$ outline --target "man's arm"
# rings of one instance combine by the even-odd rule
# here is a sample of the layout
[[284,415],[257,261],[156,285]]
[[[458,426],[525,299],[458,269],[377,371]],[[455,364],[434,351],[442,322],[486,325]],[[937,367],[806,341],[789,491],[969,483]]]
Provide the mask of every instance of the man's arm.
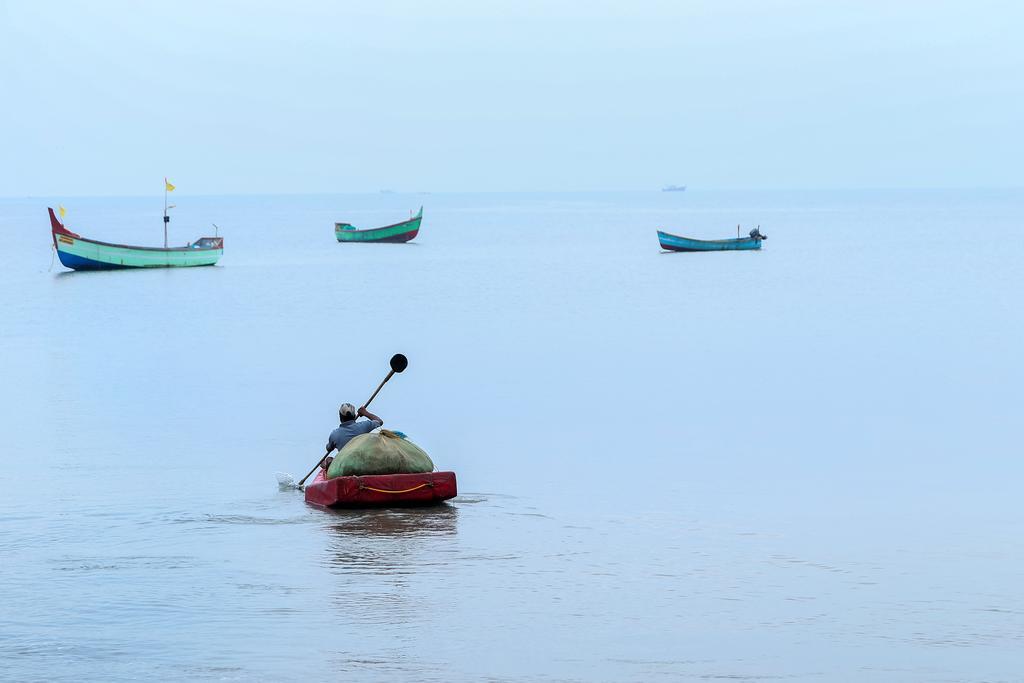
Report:
[[358,416],[363,417],[378,422],[382,427],[383,423],[381,418],[367,411],[365,407],[360,407],[357,412]]

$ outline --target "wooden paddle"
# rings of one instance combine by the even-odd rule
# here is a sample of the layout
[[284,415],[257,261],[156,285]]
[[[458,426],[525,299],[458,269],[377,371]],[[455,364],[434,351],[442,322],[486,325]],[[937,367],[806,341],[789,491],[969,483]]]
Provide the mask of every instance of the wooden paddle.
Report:
[[[366,409],[382,388],[391,378],[394,374],[403,372],[408,367],[408,359],[402,354],[395,354],[390,360],[390,364],[391,370],[367,401],[363,404],[362,408]],[[321,466],[323,462],[330,453],[332,449],[328,448],[327,452],[323,455],[316,465],[298,483],[296,487],[300,489],[303,487],[305,481]]]
[[408,359],[402,354],[395,354],[390,361],[391,370],[371,396],[362,406],[363,409],[367,408],[372,401],[383,387],[391,378],[394,374],[403,372],[408,367]]

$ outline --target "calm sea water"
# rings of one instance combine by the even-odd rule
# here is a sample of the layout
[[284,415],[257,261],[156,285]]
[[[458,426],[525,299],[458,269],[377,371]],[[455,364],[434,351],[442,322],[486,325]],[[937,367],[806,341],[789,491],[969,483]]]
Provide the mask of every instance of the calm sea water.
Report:
[[[65,203],[70,228],[98,239],[158,245],[162,198],[0,200],[0,230],[9,249],[0,277],[0,586],[0,678],[11,680],[516,680],[539,681],[761,680],[1024,681],[1024,567],[1020,411],[1024,361],[1022,192],[688,193],[549,195],[402,195],[177,198],[171,241],[182,244],[219,226],[227,251],[218,268],[73,274],[53,264],[45,206]],[[394,352],[406,353],[411,366],[384,389],[372,408],[459,476],[461,496],[439,509],[334,513],[308,508],[299,493],[278,491],[274,472],[305,473],[318,459],[340,402],[362,403],[380,381]],[[655,226],[699,237],[728,237],[739,222],[769,235],[762,253],[661,254]],[[410,246],[338,245],[332,237],[334,219],[369,226],[400,220],[423,203],[426,216],[420,238]]]

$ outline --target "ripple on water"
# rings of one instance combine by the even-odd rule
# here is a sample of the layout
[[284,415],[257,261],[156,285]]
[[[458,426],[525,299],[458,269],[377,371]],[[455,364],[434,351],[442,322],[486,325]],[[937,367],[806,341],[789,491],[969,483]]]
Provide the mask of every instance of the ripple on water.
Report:
[[215,524],[262,525],[282,525],[307,524],[315,522],[309,515],[305,515],[287,518],[259,517],[250,515],[228,514],[208,514],[203,517],[202,521],[211,522]]
[[69,556],[51,559],[50,563],[54,565],[53,570],[67,572],[91,572],[114,571],[144,569],[182,569],[193,568],[197,566],[196,558],[189,556],[146,556],[77,557]]

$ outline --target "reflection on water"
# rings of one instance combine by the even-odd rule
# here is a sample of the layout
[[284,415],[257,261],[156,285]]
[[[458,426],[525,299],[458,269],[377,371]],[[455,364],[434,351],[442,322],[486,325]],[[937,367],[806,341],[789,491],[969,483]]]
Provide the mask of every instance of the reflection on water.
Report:
[[349,540],[353,537],[403,536],[412,537],[451,535],[456,532],[458,516],[458,507],[445,503],[435,506],[361,510],[337,510],[329,509],[324,512],[333,517],[328,528],[338,537]]
[[450,544],[457,532],[458,508],[447,503],[435,507],[392,509],[340,511],[327,510],[330,520],[324,528],[329,533],[323,562],[334,571],[346,573],[397,573],[413,570],[417,567],[434,563],[439,552],[445,544]]
[[338,607],[338,620],[377,627],[403,627],[416,622],[423,609],[438,597],[420,586],[440,582],[454,560],[459,512],[454,505],[443,504],[434,507],[348,511],[326,511],[330,518],[324,527],[328,537],[323,557],[325,568],[335,577],[329,590],[330,602]]

